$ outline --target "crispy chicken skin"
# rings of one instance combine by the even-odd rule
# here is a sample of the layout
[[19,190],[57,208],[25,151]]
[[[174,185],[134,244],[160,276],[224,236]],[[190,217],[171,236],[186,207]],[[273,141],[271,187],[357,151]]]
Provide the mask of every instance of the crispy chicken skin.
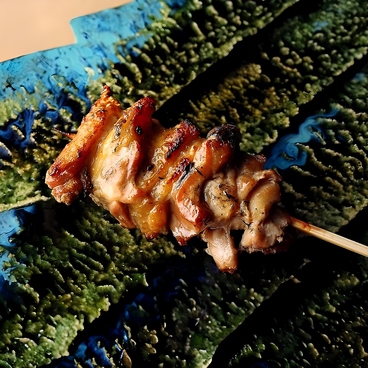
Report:
[[[106,85],[101,96],[83,120],[77,133],[55,161],[46,174],[46,183],[57,201],[69,204],[83,191],[88,192],[92,199],[107,210],[126,228],[139,228],[149,240],[161,234],[166,234],[171,231],[181,246],[191,238],[198,235],[208,244],[208,253],[211,254],[220,270],[234,273],[238,266],[238,250],[245,249],[250,251],[269,249],[282,241],[288,218],[278,205],[280,201],[279,175],[273,170],[263,170],[265,159],[262,155],[250,155],[239,152],[239,130],[233,125],[223,125],[210,131],[206,138],[202,138],[194,125],[186,120],[169,129],[164,129],[152,116],[155,110],[155,101],[149,97],[143,98],[124,111],[111,95],[110,89]],[[239,246],[234,245],[232,230],[242,230],[243,234]]]
[[67,144],[48,171],[46,177],[46,182],[52,190],[52,194],[58,202],[63,202],[70,205],[88,183],[88,174],[87,165],[89,165],[90,158],[95,155],[99,142],[101,142],[111,130],[122,113],[120,105],[115,99],[110,96],[109,88],[105,87],[100,98],[92,107],[89,113],[83,120],[76,134],[70,143]]

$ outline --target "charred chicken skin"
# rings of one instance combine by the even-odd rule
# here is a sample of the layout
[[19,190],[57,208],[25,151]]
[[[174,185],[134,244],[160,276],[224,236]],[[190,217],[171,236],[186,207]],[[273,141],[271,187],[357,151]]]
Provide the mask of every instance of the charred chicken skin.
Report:
[[[149,240],[161,234],[166,234],[171,231],[181,246],[191,238],[198,235],[208,244],[208,253],[211,254],[220,270],[234,273],[238,265],[238,250],[245,249],[252,251],[269,249],[282,241],[285,227],[288,223],[288,217],[279,207],[280,200],[279,175],[273,170],[264,170],[265,158],[261,155],[248,155],[239,151],[239,130],[233,125],[223,125],[210,131],[206,138],[202,138],[194,125],[186,120],[169,129],[164,129],[152,116],[155,110],[155,101],[149,97],[143,98],[124,111],[111,94],[110,90],[106,85],[101,96],[85,117],[76,133],[46,173],[46,182],[58,202],[71,204],[83,190],[88,192],[92,199],[107,210],[126,228],[139,228]],[[243,230],[239,246],[234,245],[233,230]]]

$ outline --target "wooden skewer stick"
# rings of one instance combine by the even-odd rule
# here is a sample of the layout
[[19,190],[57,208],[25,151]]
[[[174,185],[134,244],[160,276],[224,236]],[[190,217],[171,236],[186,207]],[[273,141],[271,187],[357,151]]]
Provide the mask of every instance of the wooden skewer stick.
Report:
[[323,229],[295,218],[291,216],[289,216],[290,223],[289,224],[295,228],[303,232],[323,240],[354,252],[364,256],[368,257],[368,246],[362,244],[346,238]]

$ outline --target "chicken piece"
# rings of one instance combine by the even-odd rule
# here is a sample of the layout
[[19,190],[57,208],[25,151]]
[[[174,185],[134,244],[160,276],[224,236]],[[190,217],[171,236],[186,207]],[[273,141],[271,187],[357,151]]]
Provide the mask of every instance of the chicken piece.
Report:
[[46,175],[46,182],[51,189],[52,187],[52,193],[56,200],[67,204],[71,204],[84,188],[88,187],[88,175],[84,175],[90,158],[96,154],[96,150],[98,145],[111,130],[123,112],[118,101],[111,97],[109,88],[105,87],[100,98],[92,107],[89,113],[83,120],[78,130],[78,132],[62,151],[48,171]]
[[[210,131],[206,138],[202,138],[194,125],[186,120],[169,129],[164,129],[152,116],[155,110],[155,101],[149,97],[143,98],[124,111],[112,96],[109,88],[105,87],[101,96],[84,119],[76,135],[64,149],[46,174],[46,181],[57,201],[69,204],[84,190],[89,193],[92,199],[107,210],[126,228],[139,228],[148,239],[172,232],[180,245],[184,245],[190,238],[199,235],[208,245],[208,253],[212,255],[220,270],[234,273],[238,266],[238,252],[243,249],[263,251],[281,242],[289,218],[279,207],[280,200],[279,175],[273,170],[263,170],[265,159],[262,155],[248,155],[239,152],[239,130],[233,125],[223,125]],[[235,229],[244,231],[239,247],[235,245],[232,233]]]
[[[201,235],[202,239],[208,243],[208,251],[214,258],[216,263],[220,264],[229,272],[237,267],[237,255],[234,249],[231,231],[244,230],[240,244],[240,249],[247,249],[249,252],[269,248],[283,240],[283,231],[288,222],[287,215],[276,206],[280,201],[280,189],[278,183],[282,178],[273,170],[264,170],[265,157],[261,155],[254,155],[242,154],[225,169],[206,182],[204,189],[204,199],[213,214],[215,222],[208,225]],[[221,234],[223,247],[219,247],[218,238]],[[220,260],[216,261],[217,256]]]

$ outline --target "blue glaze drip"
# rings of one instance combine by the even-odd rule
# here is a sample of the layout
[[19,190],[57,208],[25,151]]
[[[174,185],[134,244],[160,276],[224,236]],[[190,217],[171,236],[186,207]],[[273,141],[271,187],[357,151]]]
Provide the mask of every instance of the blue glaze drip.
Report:
[[307,143],[311,141],[314,141],[322,143],[324,139],[324,134],[319,118],[327,118],[335,116],[339,110],[335,109],[330,112],[331,113],[313,115],[307,118],[300,126],[297,134],[289,134],[282,137],[276,145],[272,148],[271,153],[265,165],[265,169],[277,168],[281,170],[285,170],[294,165],[301,166],[305,165],[307,160],[307,153],[299,148],[298,144],[303,143]]
[[354,76],[353,81],[359,82],[364,81],[367,77],[367,75],[363,72],[359,72]]
[[170,8],[174,11],[178,9],[179,9],[184,6],[187,1],[188,0],[166,0],[166,2]]
[[25,208],[14,209],[0,213],[0,245],[3,249],[0,255],[0,278],[3,286],[3,282],[10,282],[10,277],[12,268],[8,268],[4,269],[4,263],[10,261],[11,249],[17,244],[11,240],[13,236],[21,231],[24,225],[27,215],[35,213],[35,205],[24,207]]
[[[32,145],[32,141],[31,136],[34,119],[34,111],[26,109],[18,116],[18,118],[11,122],[4,130],[0,130],[0,137],[6,142],[11,142],[12,145],[23,149],[28,147]],[[17,127],[22,132],[21,136],[15,129],[14,131],[13,126]]]
[[4,263],[9,262],[10,260],[9,255],[10,257],[10,252],[6,250],[4,250],[0,257],[0,266],[1,264],[0,271],[0,291],[4,285],[5,282],[7,282],[11,283],[10,276],[10,275],[12,268],[10,268],[4,269]]
[[321,31],[321,30],[329,25],[329,22],[327,21],[317,21],[313,23],[314,28],[314,32],[318,32]]
[[[89,354],[95,356],[98,366],[105,367],[103,368],[108,368],[112,367],[112,364],[108,358],[106,352],[105,348],[102,346],[110,347],[110,342],[106,337],[102,336],[90,336],[86,344],[84,354],[80,357],[86,359],[85,354],[87,350],[89,350]],[[87,359],[86,361],[87,365],[89,363],[91,368],[95,367],[92,363],[91,359]]]
[[11,240],[11,237],[19,232],[22,228],[24,224],[25,218],[28,214],[35,214],[35,207],[36,206],[32,205],[27,207],[5,211],[0,213],[0,246],[11,247],[15,245]]

